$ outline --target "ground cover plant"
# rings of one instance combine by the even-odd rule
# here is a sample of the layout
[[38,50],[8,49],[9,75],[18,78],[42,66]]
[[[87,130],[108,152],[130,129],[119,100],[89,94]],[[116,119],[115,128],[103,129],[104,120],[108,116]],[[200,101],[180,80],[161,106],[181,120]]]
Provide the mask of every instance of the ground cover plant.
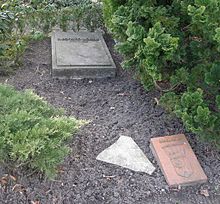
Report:
[[55,26],[59,26],[64,30],[70,29],[77,30],[83,26],[92,31],[102,26],[102,13],[100,4],[94,3],[89,0],[80,1],[76,0],[71,1],[69,0],[58,0],[54,1],[48,0],[4,0],[0,2],[0,74],[5,74],[21,63],[21,57],[25,50],[29,41],[41,39],[45,36],[47,36]]
[[49,177],[53,177],[57,172],[57,167],[63,160],[70,150],[65,144],[68,139],[72,138],[72,136],[80,127],[85,121],[80,121],[73,118],[64,116],[64,112],[60,109],[55,108],[44,101],[38,96],[31,91],[19,92],[8,86],[0,85],[0,160],[1,164],[10,170],[15,170],[18,168],[23,168],[45,173]]
[[103,10],[106,24],[118,42],[117,49],[124,57],[123,65],[125,68],[136,67],[136,74],[146,89],[154,87],[158,88],[163,94],[160,103],[169,110],[174,112],[177,116],[181,118],[188,129],[197,134],[201,138],[214,144],[220,149],[220,14],[220,2],[217,0],[189,0],[185,1],[175,0],[170,1],[160,0],[123,0],[119,1],[113,0],[103,0],[104,6]]

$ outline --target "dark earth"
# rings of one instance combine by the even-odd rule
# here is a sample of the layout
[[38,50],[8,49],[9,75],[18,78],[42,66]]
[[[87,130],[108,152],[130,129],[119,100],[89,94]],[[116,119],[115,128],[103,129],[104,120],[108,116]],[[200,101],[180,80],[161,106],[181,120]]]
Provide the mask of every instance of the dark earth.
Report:
[[[84,80],[64,80],[52,79],[50,75],[51,63],[51,47],[49,39],[38,42],[31,43],[25,54],[23,66],[7,79],[6,83],[13,85],[19,90],[32,89],[50,103],[57,107],[65,108],[67,115],[72,115],[79,119],[90,120],[90,123],[82,128],[69,145],[72,149],[72,153],[66,158],[62,165],[62,169],[56,179],[50,181],[37,174],[27,175],[27,172],[16,172],[14,176],[18,179],[15,183],[12,178],[6,190],[3,186],[0,190],[0,203],[15,204],[21,203],[44,204],[115,204],[183,204],[220,204],[220,153],[211,145],[198,141],[196,136],[186,131],[180,121],[164,111],[156,102],[155,98],[159,99],[160,93],[156,91],[147,92],[137,80],[133,79],[132,74],[120,68],[120,57],[112,50],[113,42],[107,37],[107,42],[118,68],[117,77],[112,79]],[[170,135],[179,133],[185,133],[198,159],[208,178],[208,183],[191,187],[184,187],[176,189],[169,189],[164,177],[155,160],[149,147],[149,141],[151,137]],[[98,154],[117,140],[120,134],[131,136],[156,167],[156,171],[150,176],[144,173],[140,173],[99,161],[95,159]],[[7,173],[6,169],[0,168],[0,177]]]

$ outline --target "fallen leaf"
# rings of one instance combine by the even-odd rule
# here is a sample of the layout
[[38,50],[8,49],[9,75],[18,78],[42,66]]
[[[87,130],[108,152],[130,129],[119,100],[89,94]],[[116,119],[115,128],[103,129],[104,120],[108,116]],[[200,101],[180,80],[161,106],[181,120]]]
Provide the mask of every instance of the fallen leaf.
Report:
[[201,189],[200,192],[200,194],[206,196],[204,197],[209,197],[209,193],[207,189]]
[[11,175],[9,176],[13,181],[17,181],[17,178]]
[[174,191],[179,192],[181,190],[181,186],[179,185],[175,187],[169,187],[170,191]]
[[40,201],[31,201],[31,204],[40,204]]
[[24,186],[20,184],[16,184],[12,189],[12,191],[16,192],[25,193],[26,191],[25,187]]
[[129,94],[127,93],[119,93],[116,95],[121,96],[129,96]]
[[59,173],[64,173],[65,172],[63,167],[61,166],[59,167],[57,168],[59,169],[57,169]]
[[115,175],[109,176],[103,175],[103,178],[108,178],[106,179],[111,178],[115,178],[117,176]]
[[156,98],[153,99],[155,100],[157,105],[159,105],[159,100]]
[[0,184],[4,186],[7,185],[8,181],[8,176],[5,176],[0,179]]
[[116,175],[109,176],[105,175],[103,175],[103,179],[104,177],[105,179],[110,180],[116,177]]

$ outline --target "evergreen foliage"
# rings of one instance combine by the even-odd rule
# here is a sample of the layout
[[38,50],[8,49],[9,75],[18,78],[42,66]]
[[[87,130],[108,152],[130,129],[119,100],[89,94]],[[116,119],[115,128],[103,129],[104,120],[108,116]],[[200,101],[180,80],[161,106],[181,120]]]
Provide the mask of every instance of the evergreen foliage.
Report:
[[65,144],[68,139],[72,138],[72,135],[86,122],[76,120],[76,119],[64,116],[62,109],[56,109],[44,101],[38,96],[31,91],[20,92],[16,91],[11,87],[0,84],[0,162],[6,166],[15,169],[21,167],[41,171],[51,178],[57,173],[57,165],[61,163],[70,150]]
[[58,26],[65,30],[71,29],[78,30],[83,26],[92,31],[102,26],[102,18],[101,5],[98,3],[94,3],[89,0],[4,0],[0,2],[0,74],[5,74],[21,63],[21,57],[24,52],[27,45],[30,40],[38,40],[47,36],[54,26]]
[[[117,46],[118,51],[124,56],[123,66],[126,68],[132,67],[136,67],[136,72],[144,86],[148,89],[154,86],[165,92],[161,99],[161,104],[169,110],[174,111],[178,117],[182,119],[187,128],[198,135],[202,138],[211,142],[220,148],[220,1],[216,0],[165,0],[126,0],[122,1],[108,0],[103,0],[105,21],[107,26],[114,36],[120,42]],[[170,88],[163,89],[164,85]]]

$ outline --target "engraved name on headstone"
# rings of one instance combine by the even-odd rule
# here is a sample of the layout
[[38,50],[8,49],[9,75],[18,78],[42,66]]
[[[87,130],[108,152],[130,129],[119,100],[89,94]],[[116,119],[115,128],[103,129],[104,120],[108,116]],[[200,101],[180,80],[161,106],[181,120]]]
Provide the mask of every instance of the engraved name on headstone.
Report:
[[152,138],[150,142],[150,146],[153,153],[164,175],[169,186],[183,186],[206,182],[207,178],[196,157],[186,138],[183,134],[178,135],[168,136],[156,138]]

